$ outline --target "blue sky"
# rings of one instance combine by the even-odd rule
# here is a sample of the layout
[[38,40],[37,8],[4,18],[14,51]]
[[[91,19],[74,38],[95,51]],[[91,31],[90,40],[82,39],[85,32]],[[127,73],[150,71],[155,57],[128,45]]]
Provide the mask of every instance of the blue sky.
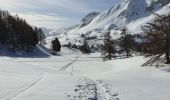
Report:
[[22,17],[27,20],[28,23],[29,21],[29,24],[40,27],[44,27],[54,29],[62,28],[63,27],[67,27],[74,24],[78,23],[81,19],[83,17],[89,13],[93,11],[96,11],[101,12],[113,6],[114,5],[116,5],[122,1],[120,0],[0,0],[0,9],[7,10],[11,13],[16,14],[16,13],[21,17]]

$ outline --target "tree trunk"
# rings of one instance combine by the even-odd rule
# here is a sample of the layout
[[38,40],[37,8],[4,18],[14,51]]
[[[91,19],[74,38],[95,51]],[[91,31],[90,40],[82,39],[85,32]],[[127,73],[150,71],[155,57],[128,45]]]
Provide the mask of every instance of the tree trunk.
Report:
[[169,35],[170,34],[166,33],[167,37],[166,35],[166,52],[165,57],[166,55],[166,64],[170,64],[169,49]]
[[170,64],[170,60],[169,53],[168,51],[165,55],[166,57],[166,64]]
[[109,60],[112,60],[112,54],[110,52],[109,54],[108,57],[109,55]]
[[129,58],[129,51],[127,47],[126,50],[126,57]]

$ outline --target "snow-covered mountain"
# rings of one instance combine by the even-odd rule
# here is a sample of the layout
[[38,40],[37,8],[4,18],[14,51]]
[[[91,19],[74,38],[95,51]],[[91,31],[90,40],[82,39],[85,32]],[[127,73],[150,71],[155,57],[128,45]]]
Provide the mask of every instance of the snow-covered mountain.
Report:
[[44,27],[41,27],[41,28],[43,31],[45,36],[47,37],[51,36],[55,36],[59,34],[61,33],[59,32],[61,32],[65,29],[57,29],[59,30],[53,29],[48,29]]
[[106,10],[106,11],[100,13],[100,14],[97,12],[93,12],[89,14],[84,18],[81,20],[80,24],[74,25],[64,30],[59,32],[60,34],[55,35],[59,38],[61,42],[62,40],[62,44],[66,44],[69,42],[73,43],[78,45],[82,43],[83,38],[91,38],[90,43],[96,43],[97,40],[101,40],[103,33],[108,30],[111,30],[113,38],[117,38],[121,35],[119,35],[120,31],[119,30],[123,27],[127,27],[129,31],[133,34],[134,33],[140,33],[141,31],[141,26],[153,20],[155,16],[155,15],[150,12],[149,10],[151,10],[154,12],[161,14],[165,14],[170,12],[170,5],[169,0],[166,0],[169,4],[162,6],[164,5],[160,4],[159,0],[125,0],[120,4],[118,5]]

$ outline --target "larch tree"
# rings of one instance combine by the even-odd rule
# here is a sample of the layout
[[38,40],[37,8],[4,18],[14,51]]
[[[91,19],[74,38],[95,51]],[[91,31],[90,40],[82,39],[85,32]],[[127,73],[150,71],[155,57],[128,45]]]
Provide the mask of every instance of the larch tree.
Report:
[[105,33],[104,36],[102,49],[101,54],[102,52],[103,59],[104,61],[108,60],[112,60],[112,58],[115,52],[114,43],[114,42],[110,34],[110,31],[109,31]]
[[123,28],[121,33],[120,44],[121,49],[122,48],[121,52],[122,51],[126,53],[126,57],[129,58],[131,56],[132,44],[133,43],[132,36],[128,33],[127,28]]
[[84,39],[83,41],[83,45],[79,47],[81,51],[85,54],[87,54],[91,53],[91,50],[89,45],[87,39]]
[[148,52],[152,57],[153,55],[158,56],[165,55],[165,62],[166,64],[170,64],[170,13],[167,15],[159,15],[156,17],[152,23],[148,23],[148,25],[143,28],[145,33],[148,33],[146,34],[148,39],[148,40],[146,44],[146,45],[148,49]]

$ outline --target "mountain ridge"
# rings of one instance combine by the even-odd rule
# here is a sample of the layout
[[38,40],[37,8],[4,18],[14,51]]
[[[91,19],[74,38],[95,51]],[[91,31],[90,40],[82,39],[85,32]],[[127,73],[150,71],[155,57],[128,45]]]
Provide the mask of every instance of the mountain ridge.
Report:
[[[101,38],[104,32],[108,30],[111,30],[112,34],[112,37],[115,38],[119,37],[118,34],[120,33],[120,29],[123,27],[127,27],[130,32],[133,33],[139,33],[141,32],[140,27],[145,24],[153,20],[155,16],[155,15],[151,13],[148,9],[152,10],[154,12],[162,14],[165,14],[170,11],[170,3],[164,6],[160,6],[160,3],[158,3],[158,0],[126,0],[120,4],[104,11],[105,12],[98,13],[91,17],[91,18],[87,24],[82,25],[82,21],[81,20],[80,24],[74,25],[59,32],[59,34],[55,35],[61,40],[62,44],[66,44],[70,42],[74,44],[80,45],[82,42],[83,38],[92,37],[96,37],[97,40],[101,40]],[[91,43],[92,45],[94,40],[92,40]],[[87,17],[89,15],[88,13]],[[114,34],[116,33],[117,35]]]

